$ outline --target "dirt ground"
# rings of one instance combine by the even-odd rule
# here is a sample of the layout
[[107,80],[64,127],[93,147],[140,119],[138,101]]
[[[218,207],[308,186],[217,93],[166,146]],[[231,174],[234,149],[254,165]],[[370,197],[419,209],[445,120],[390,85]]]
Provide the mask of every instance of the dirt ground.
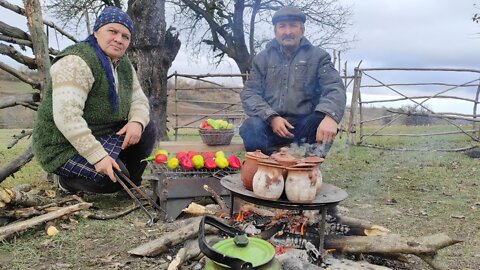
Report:
[[[350,196],[340,205],[348,209],[348,216],[364,219],[386,227],[393,233],[405,236],[422,236],[445,232],[465,242],[440,250],[438,260],[450,269],[476,270],[480,264],[480,218],[479,220],[480,194],[478,190],[478,169],[479,159],[472,159],[461,153],[436,153],[398,152],[356,147],[346,147],[343,140],[337,140],[322,168],[324,175],[324,181],[345,189]],[[151,258],[143,258],[130,256],[127,251],[178,229],[174,223],[160,222],[151,227],[145,226],[146,216],[138,210],[129,215],[109,221],[93,220],[86,217],[89,213],[83,213],[56,221],[55,224],[61,233],[53,237],[47,236],[43,227],[28,230],[1,244],[0,249],[0,269],[165,269],[179,247],[172,247],[167,253]],[[87,195],[82,198],[94,204],[88,212],[99,214],[110,214],[123,210],[133,202],[127,196],[111,195]],[[406,269],[418,270],[431,269],[424,262],[413,256],[408,256],[410,261]],[[183,215],[179,219],[188,217]]]

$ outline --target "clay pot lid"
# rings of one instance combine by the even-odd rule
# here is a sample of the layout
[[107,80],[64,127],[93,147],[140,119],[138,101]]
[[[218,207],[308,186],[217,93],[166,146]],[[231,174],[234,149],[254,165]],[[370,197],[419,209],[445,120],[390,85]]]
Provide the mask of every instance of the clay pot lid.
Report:
[[324,158],[323,158],[316,156],[309,156],[305,158],[300,161],[307,163],[319,164],[323,162],[324,162]]
[[287,170],[292,169],[311,169],[315,167],[317,165],[313,163],[300,162],[302,163],[298,163],[292,166],[287,168]]
[[287,147],[282,147],[279,152],[272,154],[271,157],[280,163],[293,163],[293,164],[297,162],[297,158],[290,154]]
[[262,159],[258,161],[258,165],[261,165],[273,167],[277,167],[284,168],[280,163],[275,160],[271,158],[266,158],[268,159]]
[[247,152],[245,155],[246,157],[251,158],[256,160],[261,159],[268,159],[269,157],[269,156],[262,153],[261,150],[257,149],[256,151],[252,152]]

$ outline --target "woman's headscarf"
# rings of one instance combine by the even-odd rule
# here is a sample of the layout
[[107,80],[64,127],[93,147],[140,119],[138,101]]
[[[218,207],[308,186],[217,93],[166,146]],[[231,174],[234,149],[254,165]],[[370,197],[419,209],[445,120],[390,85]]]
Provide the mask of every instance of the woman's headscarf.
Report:
[[[115,82],[112,69],[110,63],[107,58],[105,54],[99,46],[95,37],[92,33],[84,42],[88,43],[92,48],[101,62],[102,66],[105,71],[108,82],[109,88],[108,96],[111,104],[115,112],[118,111],[118,98],[115,87]],[[118,23],[123,25],[133,34],[134,27],[133,22],[129,16],[124,11],[117,7],[107,6],[101,13],[97,19],[94,25],[93,32],[97,31],[98,29],[106,24],[111,23]]]

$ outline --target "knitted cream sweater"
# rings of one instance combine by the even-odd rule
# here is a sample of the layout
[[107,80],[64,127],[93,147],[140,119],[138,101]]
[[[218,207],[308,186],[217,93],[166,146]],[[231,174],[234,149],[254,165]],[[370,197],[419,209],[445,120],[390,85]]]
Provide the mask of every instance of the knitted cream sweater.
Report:
[[[85,104],[90,90],[95,81],[94,77],[91,70],[85,61],[81,57],[74,55],[67,55],[56,62],[51,67],[50,71],[52,79],[52,101],[53,117],[56,125],[59,130],[78,152],[81,155],[86,158],[90,164],[95,164],[107,155],[107,153],[93,135],[86,122],[82,117]],[[131,105],[128,117],[129,122],[134,121],[139,123],[144,127],[149,123],[149,103],[147,98],[141,88],[135,71],[133,71],[133,89]],[[117,74],[116,67],[112,65],[115,81],[117,82]],[[114,84],[118,87],[118,83]]]

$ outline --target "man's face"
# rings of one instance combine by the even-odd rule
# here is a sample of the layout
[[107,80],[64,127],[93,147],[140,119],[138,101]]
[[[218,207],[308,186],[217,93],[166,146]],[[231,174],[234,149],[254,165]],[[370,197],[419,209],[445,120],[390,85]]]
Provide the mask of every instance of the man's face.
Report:
[[118,59],[122,57],[127,49],[130,43],[131,35],[129,30],[124,25],[116,23],[108,23],[98,29],[94,34],[100,47],[105,54],[113,61]]
[[304,27],[302,22],[294,20],[287,20],[283,21],[277,22],[274,29],[275,33],[275,37],[278,42],[284,47],[288,49],[292,49],[297,48],[299,44],[301,39],[304,35]]

